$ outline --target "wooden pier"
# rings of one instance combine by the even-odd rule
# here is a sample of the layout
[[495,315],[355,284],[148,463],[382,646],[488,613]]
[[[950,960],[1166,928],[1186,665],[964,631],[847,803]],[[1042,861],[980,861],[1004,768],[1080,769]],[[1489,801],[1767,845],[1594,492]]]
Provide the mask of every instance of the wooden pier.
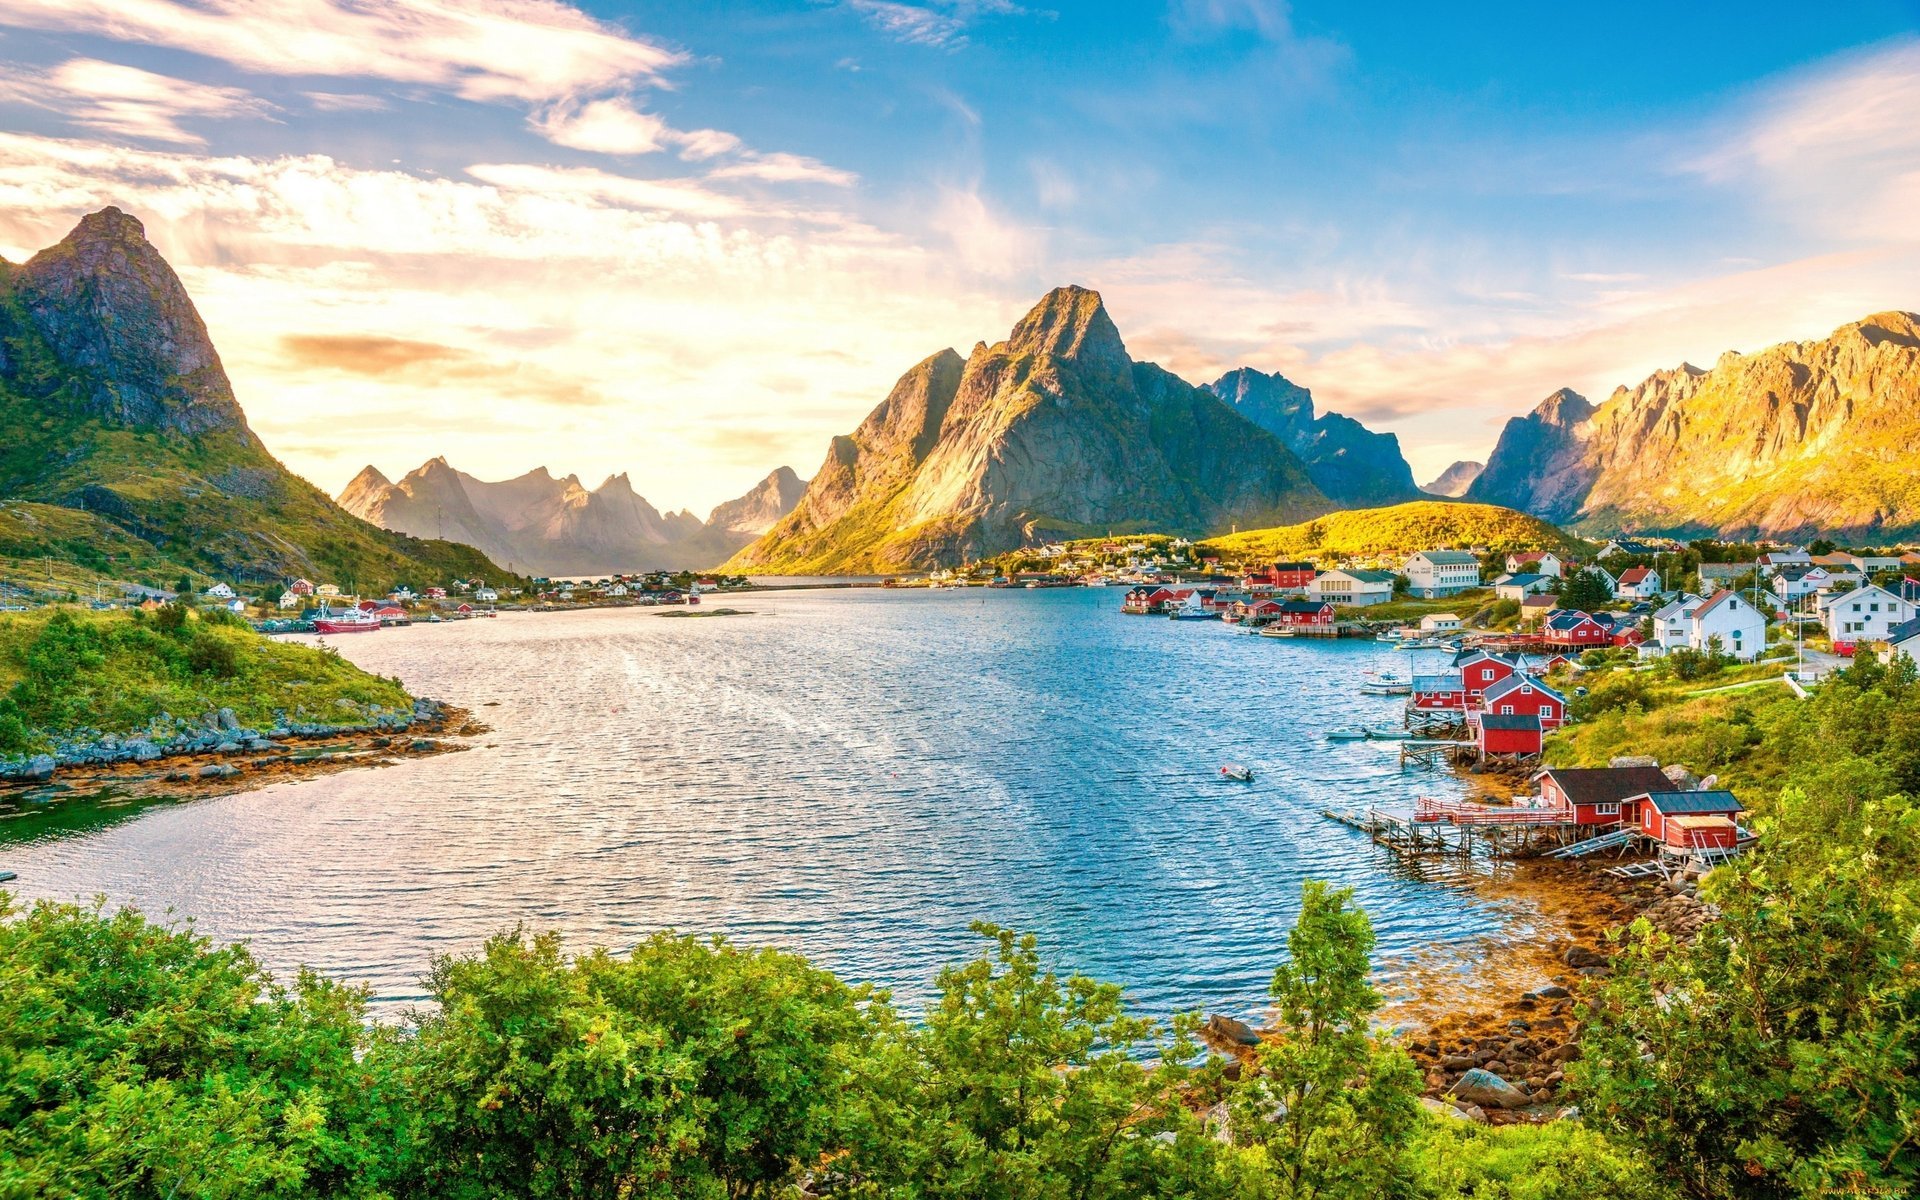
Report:
[[1403,767],[1410,764],[1424,770],[1431,770],[1472,757],[1478,752],[1475,741],[1446,738],[1413,738],[1400,741],[1400,761]]
[[1571,810],[1484,805],[1467,802],[1444,802],[1421,797],[1410,815],[1374,809],[1322,809],[1323,817],[1367,834],[1375,843],[1402,855],[1449,854],[1469,858],[1481,853],[1493,858],[1508,858],[1544,852],[1563,845],[1577,830]]

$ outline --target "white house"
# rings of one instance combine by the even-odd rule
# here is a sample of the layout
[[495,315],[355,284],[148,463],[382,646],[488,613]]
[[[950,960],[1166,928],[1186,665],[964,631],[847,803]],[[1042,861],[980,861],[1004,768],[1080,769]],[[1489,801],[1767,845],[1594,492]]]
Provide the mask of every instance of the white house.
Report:
[[222,600],[230,600],[236,597],[236,592],[232,587],[223,582],[217,582],[206,589],[204,595],[210,598]]
[[409,586],[402,584],[389,593],[388,598],[397,602],[408,602],[418,598]]
[[278,607],[283,610],[288,610],[300,607],[303,601],[303,596],[289,589],[280,596],[278,602]]
[[1693,614],[1704,602],[1704,598],[1684,592],[1670,603],[1657,610],[1653,616],[1653,638],[1647,645],[1656,646],[1660,652],[1689,645]]
[[[491,603],[497,601],[499,597],[497,590],[487,587],[482,587],[473,594],[476,601]],[[625,595],[626,591],[623,585],[616,584],[621,590],[616,594]]]
[[1888,632],[1887,640],[1888,646],[1883,659],[1890,664],[1897,657],[1903,654],[1920,665],[1920,617],[1896,626]]
[[1307,587],[1307,599],[1339,606],[1359,606],[1389,602],[1392,597],[1394,577],[1392,573],[1383,571],[1352,569],[1335,569],[1320,573]]
[[1830,638],[1836,643],[1853,643],[1885,640],[1893,628],[1914,619],[1917,614],[1917,605],[1875,584],[1844,592],[1830,593],[1820,600],[1823,622]]
[[1515,575],[1506,575],[1494,581],[1494,590],[1497,598],[1523,601],[1527,596],[1548,591],[1554,582],[1547,576],[1531,573]]
[[1757,565],[1764,571],[1771,573],[1782,567],[1798,565],[1803,566],[1812,565],[1812,556],[1804,550],[1781,550],[1770,552],[1759,557]]
[[1663,583],[1658,570],[1648,567],[1632,567],[1622,572],[1614,586],[1614,594],[1617,599],[1628,600],[1640,600],[1651,599],[1663,594]]
[[313,590],[314,595],[324,598],[336,598],[341,596],[342,592],[338,585],[330,583],[317,585]]
[[1479,558],[1468,551],[1446,550],[1424,550],[1407,557],[1401,571],[1408,577],[1411,591],[1418,597],[1432,598],[1452,595],[1481,586]]
[[1630,556],[1651,556],[1668,551],[1666,546],[1629,538],[1617,538],[1608,542],[1601,548],[1596,557],[1603,558],[1625,555]]
[[1776,568],[1766,588],[1784,607],[1791,608],[1801,597],[1829,590],[1833,584],[1832,577],[1825,567],[1807,564],[1787,564]]
[[1766,615],[1731,590],[1723,589],[1699,605],[1691,614],[1688,644],[1696,650],[1708,651],[1717,646],[1721,652],[1743,661],[1758,657],[1765,649],[1767,621]]
[[1420,619],[1419,628],[1422,633],[1432,633],[1459,630],[1462,624],[1461,618],[1451,613],[1427,614]]
[[1536,574],[1558,578],[1564,578],[1564,562],[1552,551],[1539,552],[1524,552],[1509,554],[1505,566],[1508,574]]

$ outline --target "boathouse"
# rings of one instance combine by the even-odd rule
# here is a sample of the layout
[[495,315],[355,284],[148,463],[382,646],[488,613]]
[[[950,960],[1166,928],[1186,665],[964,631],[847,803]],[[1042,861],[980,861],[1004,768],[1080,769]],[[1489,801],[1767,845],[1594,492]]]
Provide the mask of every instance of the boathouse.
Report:
[[1273,618],[1275,623],[1291,627],[1332,627],[1335,623],[1335,608],[1325,601],[1302,600],[1292,600],[1278,603],[1278,611]]
[[1738,840],[1737,816],[1744,810],[1731,792],[1724,790],[1660,791],[1644,793],[1628,801],[1641,832],[1655,842],[1678,849],[1726,850],[1734,847]]
[[1481,697],[1483,715],[1533,714],[1538,716],[1544,729],[1554,729],[1564,724],[1566,716],[1566,698],[1530,675],[1517,671],[1497,681],[1484,690]]
[[1477,746],[1480,757],[1527,757],[1540,755],[1543,751],[1544,729],[1541,716],[1534,713],[1515,713],[1489,712],[1481,715],[1478,722]]
[[1552,807],[1573,809],[1575,823],[1581,825],[1614,825],[1621,822],[1628,802],[1641,796],[1670,789],[1673,783],[1656,766],[1596,768],[1557,768],[1548,770],[1537,777],[1542,801]]
[[1467,706],[1466,690],[1460,673],[1452,672],[1439,674],[1417,674],[1412,677],[1409,703],[1412,708],[1425,711],[1455,711],[1464,712]]

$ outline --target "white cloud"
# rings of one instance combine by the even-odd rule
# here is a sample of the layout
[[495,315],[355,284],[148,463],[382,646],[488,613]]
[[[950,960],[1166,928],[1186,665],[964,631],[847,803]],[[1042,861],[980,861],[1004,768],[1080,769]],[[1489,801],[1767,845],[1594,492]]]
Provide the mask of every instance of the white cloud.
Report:
[[708,178],[721,179],[753,179],[771,182],[796,182],[819,183],[845,187],[854,185],[859,179],[853,173],[826,165],[813,158],[782,152],[767,153],[746,152],[736,161],[713,170]]
[[654,115],[638,111],[629,99],[611,97],[582,104],[563,102],[541,112],[531,119],[532,125],[550,141],[566,147],[614,155],[646,154],[662,149],[670,133],[664,120]]
[[897,41],[940,49],[953,49],[965,44],[965,22],[951,12],[892,0],[847,0],[848,7],[861,15],[882,32]]
[[343,0],[79,0],[8,0],[0,22],[20,27],[80,34],[207,55],[259,74],[381,79],[441,87],[473,101],[517,100],[538,103],[637,85],[663,85],[665,72],[686,60],[684,54],[634,36],[556,0],[380,0],[376,4]]
[[46,72],[10,63],[0,81],[0,100],[21,103],[56,112],[75,124],[122,137],[188,145],[204,145],[206,139],[179,124],[185,118],[225,119],[268,116],[272,107],[243,90],[188,82],[124,65],[75,57]]

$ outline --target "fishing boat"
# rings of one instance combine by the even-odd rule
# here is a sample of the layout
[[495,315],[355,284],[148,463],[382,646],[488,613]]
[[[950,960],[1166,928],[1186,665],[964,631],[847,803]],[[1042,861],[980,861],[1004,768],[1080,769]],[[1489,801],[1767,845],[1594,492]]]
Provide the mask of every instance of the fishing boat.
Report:
[[1295,636],[1294,630],[1289,627],[1277,625],[1269,625],[1256,631],[1258,636],[1272,638],[1290,638]]
[[381,628],[381,620],[371,611],[351,610],[341,613],[324,613],[314,619],[315,632],[321,634],[338,634],[375,632]]
[[1229,763],[1220,766],[1220,775],[1229,780],[1239,782],[1252,782],[1255,774],[1251,768],[1240,764]]
[[1369,672],[1364,673],[1359,689],[1361,693],[1371,695],[1407,695],[1411,693],[1411,685],[1409,680],[1393,672]]

